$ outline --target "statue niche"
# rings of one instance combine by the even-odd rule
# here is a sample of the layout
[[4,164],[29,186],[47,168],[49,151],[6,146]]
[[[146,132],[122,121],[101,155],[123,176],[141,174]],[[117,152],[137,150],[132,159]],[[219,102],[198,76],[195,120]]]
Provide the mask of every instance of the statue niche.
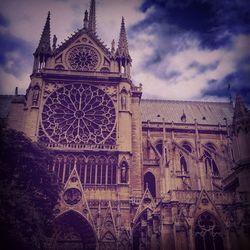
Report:
[[37,84],[36,86],[33,87],[32,92],[32,106],[38,106],[40,88]]
[[121,183],[127,183],[128,181],[128,164],[125,160],[121,162],[120,167],[121,171],[120,180]]

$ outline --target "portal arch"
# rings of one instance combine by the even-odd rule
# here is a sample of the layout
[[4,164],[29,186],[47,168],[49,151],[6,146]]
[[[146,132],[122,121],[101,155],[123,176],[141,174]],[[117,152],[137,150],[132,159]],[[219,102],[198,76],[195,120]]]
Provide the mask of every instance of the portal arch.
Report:
[[97,238],[95,232],[93,228],[86,218],[85,218],[80,214],[73,211],[69,211],[57,217],[55,221],[55,230],[56,232],[54,236],[53,245],[54,245],[53,249],[58,250],[86,250],[84,249],[92,250],[96,250]]

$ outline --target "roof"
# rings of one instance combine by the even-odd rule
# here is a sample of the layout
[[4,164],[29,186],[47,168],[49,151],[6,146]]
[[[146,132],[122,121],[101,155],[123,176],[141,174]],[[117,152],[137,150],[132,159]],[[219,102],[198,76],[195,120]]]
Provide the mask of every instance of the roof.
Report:
[[0,117],[1,119],[6,118],[7,118],[10,108],[10,107],[13,97],[12,95],[0,95]]
[[188,101],[162,100],[153,100],[143,99],[141,101],[141,105],[142,121],[145,122],[149,120],[152,122],[162,122],[163,117],[167,123],[183,123],[186,119],[185,123],[189,123],[193,124],[195,118],[198,124],[209,125],[219,125],[217,124],[225,125],[225,118],[227,119],[228,125],[232,123],[233,112],[233,108],[230,103],[214,102]]

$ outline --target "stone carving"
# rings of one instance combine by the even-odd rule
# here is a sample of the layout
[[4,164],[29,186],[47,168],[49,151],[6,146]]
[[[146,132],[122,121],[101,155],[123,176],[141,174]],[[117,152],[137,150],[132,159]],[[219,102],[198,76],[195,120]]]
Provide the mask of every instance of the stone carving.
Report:
[[70,205],[74,205],[78,203],[81,199],[81,193],[78,189],[74,188],[69,188],[71,189],[66,190],[63,195],[63,198],[66,203]]
[[32,106],[37,106],[38,104],[39,97],[40,93],[40,89],[39,86],[35,86],[33,89],[32,100]]

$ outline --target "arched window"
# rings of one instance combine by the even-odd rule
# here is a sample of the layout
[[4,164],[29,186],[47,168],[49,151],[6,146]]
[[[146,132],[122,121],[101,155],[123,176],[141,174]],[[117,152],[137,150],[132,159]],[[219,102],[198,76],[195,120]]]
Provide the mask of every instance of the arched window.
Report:
[[190,154],[192,152],[192,148],[190,144],[187,142],[183,142],[182,145],[183,149],[184,147]]
[[180,154],[180,168],[181,172],[186,174],[188,172],[187,169],[187,163],[185,158],[183,154],[181,152]]
[[114,157],[110,157],[108,161],[108,180],[107,184],[116,184],[116,167],[117,163],[115,158]]
[[198,218],[195,225],[195,232],[194,230],[195,236],[195,240],[196,250],[222,250],[224,249],[223,242],[223,237],[221,228],[217,220],[210,213],[206,212],[203,212]]
[[148,188],[151,194],[155,199],[156,195],[156,190],[155,177],[152,173],[148,172],[144,175],[144,190],[146,190],[147,185],[148,187]]
[[157,150],[160,154],[161,156],[163,153],[163,142],[164,141],[160,140],[156,143],[156,146],[155,146]]
[[55,163],[54,170],[58,178],[63,182],[64,182],[63,178],[64,166],[64,159],[62,155],[57,155],[55,161]]
[[216,149],[215,145],[211,143],[207,143],[206,146],[211,149],[211,150],[216,151]]
[[59,179],[64,183],[66,183],[74,167],[76,167],[77,172],[79,176],[80,180],[83,185],[113,185],[117,183],[117,158],[114,156],[110,156],[108,160],[105,156],[90,155],[87,157],[82,154],[77,155],[63,155],[65,156],[59,155],[55,156],[53,170],[56,174]]
[[212,175],[214,176],[218,176],[220,175],[219,172],[218,168],[215,161],[209,152],[205,150],[204,152],[204,156],[205,170],[207,175],[209,172],[209,168],[210,170]]
[[85,157],[83,156],[78,156],[77,159],[77,171],[82,184],[86,183],[85,182]]
[[74,156],[70,155],[71,156],[67,156],[66,161],[65,176],[63,182],[66,183],[68,179],[70,174],[72,171],[74,167],[75,160]]

